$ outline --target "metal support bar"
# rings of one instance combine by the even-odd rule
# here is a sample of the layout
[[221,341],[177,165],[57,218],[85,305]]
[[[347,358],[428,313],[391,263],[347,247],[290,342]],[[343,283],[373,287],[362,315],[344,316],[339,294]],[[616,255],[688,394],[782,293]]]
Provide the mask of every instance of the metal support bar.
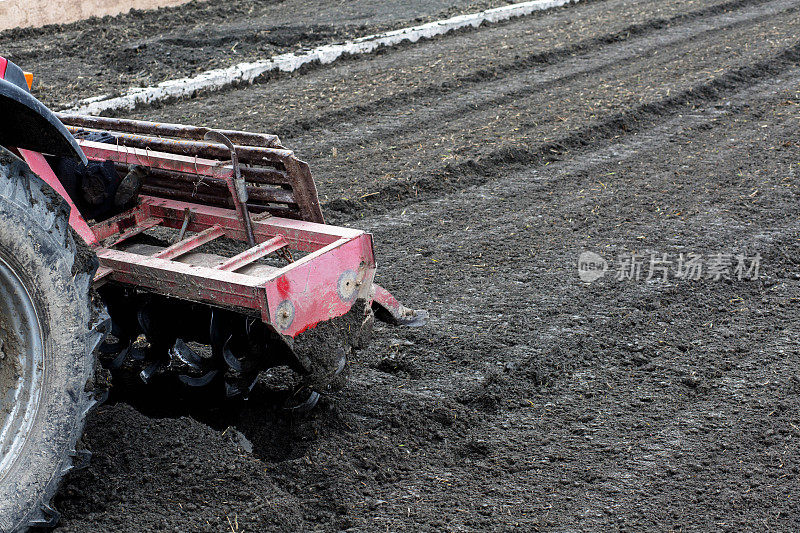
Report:
[[96,285],[100,281],[107,277],[107,276],[113,272],[111,268],[100,266],[97,270],[93,281]]
[[215,225],[191,237],[178,242],[152,256],[160,259],[174,259],[224,235],[224,231],[221,226]]
[[[202,193],[206,191],[213,193],[224,190],[227,186],[225,180],[208,177],[200,177],[196,175],[160,169],[149,169],[143,183],[163,187],[168,186],[183,190]],[[292,204],[297,203],[291,190],[287,190],[276,186],[267,186],[248,184],[247,188],[249,199],[253,201]],[[123,172],[128,172],[129,165],[118,164],[117,168]]]
[[[189,231],[198,232],[218,224],[224,227],[228,237],[242,241],[246,238],[235,210],[147,196],[141,196],[142,205],[151,215],[164,219],[164,226],[177,229],[183,225],[185,208],[191,208],[193,217],[188,227]],[[365,233],[357,230],[277,217],[253,220],[254,233],[258,243],[281,234],[293,250],[314,251],[341,238],[351,239]]]
[[271,253],[288,245],[283,236],[278,236],[264,242],[253,248],[251,248],[231,258],[216,268],[220,270],[233,271],[238,270]]
[[118,245],[130,238],[163,223],[163,219],[155,217],[151,217],[120,234],[118,238],[111,243],[108,247],[113,247]]
[[[138,148],[175,153],[182,155],[208,157],[226,159],[229,151],[227,147],[218,143],[156,137],[149,135],[133,134],[113,131],[111,134],[119,145]],[[247,164],[260,164],[273,158],[274,148],[282,149],[278,144],[271,148],[235,145],[242,163]],[[76,135],[94,133],[108,133],[108,130],[67,126],[67,130]]]
[[233,168],[229,163],[205,158],[178,155],[136,148],[122,147],[110,144],[83,140],[78,140],[79,144],[89,160],[103,161],[107,160],[130,165],[138,165],[223,179],[233,177]]
[[301,210],[303,220],[324,224],[324,219],[319,202],[315,183],[311,175],[310,170],[307,164],[295,159],[285,161],[286,168],[294,176],[299,176],[292,184],[295,198]]
[[264,292],[264,280],[256,277],[199,266],[193,266],[179,262],[116,250],[98,249],[97,254],[102,266],[113,270],[109,276],[113,281],[191,301],[204,302],[258,312],[266,306],[266,296]]
[[117,234],[121,234],[127,229],[140,224],[145,220],[151,217],[148,205],[142,203],[138,206],[125,212],[91,226],[91,230],[94,234],[97,242],[102,242]]

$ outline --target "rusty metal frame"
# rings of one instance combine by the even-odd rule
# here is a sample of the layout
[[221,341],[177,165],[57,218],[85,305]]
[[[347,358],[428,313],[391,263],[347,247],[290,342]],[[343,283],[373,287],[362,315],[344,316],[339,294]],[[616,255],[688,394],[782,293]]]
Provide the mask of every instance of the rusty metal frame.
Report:
[[[96,284],[119,283],[176,298],[215,305],[259,316],[282,334],[292,337],[317,323],[345,314],[358,296],[370,301],[375,267],[371,236],[361,231],[325,225],[309,167],[282,146],[277,137],[231,131],[222,132],[234,143],[250,143],[246,146],[234,145],[235,157],[247,165],[240,168],[247,185],[248,208],[257,214],[251,220],[255,245],[241,253],[210,266],[189,265],[179,258],[218,238],[225,237],[243,242],[248,240],[242,206],[238,205],[234,186],[235,170],[229,146],[202,140],[210,130],[204,128],[95,117],[60,116],[73,133],[103,130],[115,136],[116,144],[77,140],[89,160],[115,162],[121,172],[138,165],[146,168],[150,180],[138,206],[90,228],[101,267],[96,276]],[[151,255],[143,255],[116,248],[132,237],[157,226],[180,230],[181,240]],[[308,254],[280,269],[260,269],[261,276],[236,272],[269,254],[284,252],[290,249]]]
[[[221,143],[203,141],[204,136],[211,130],[207,128],[124,119],[60,114],[58,116],[75,136],[88,159],[96,161],[115,161],[122,170],[137,165],[145,166],[148,170],[143,191],[149,195],[233,208],[234,199],[225,190],[234,172],[229,149]],[[320,223],[324,221],[314,181],[307,164],[296,158],[293,152],[282,147],[277,136],[229,130],[212,130],[224,135],[233,142],[237,157],[242,164],[241,173],[247,183],[247,190],[250,197],[247,207],[253,212],[269,212],[275,215]],[[93,132],[109,133],[115,140],[114,144],[88,141],[80,137]]]
[[[359,297],[372,304],[395,323],[416,324],[426,317],[402,306],[388,292],[373,283],[375,270],[372,236],[362,231],[325,225],[309,166],[283,147],[276,136],[228,130],[213,130],[223,135],[227,145],[217,143],[207,128],[112,118],[59,115],[90,161],[113,161],[121,173],[141,165],[147,172],[140,204],[124,213],[89,227],[79,214],[41,154],[24,154],[36,173],[69,201],[72,212],[70,223],[96,251],[101,265],[95,277],[95,284],[118,283],[168,296],[227,308],[260,317],[282,334],[291,337],[318,323],[345,314]],[[180,260],[202,246],[221,237],[252,243],[248,249],[232,257],[219,257],[218,264],[202,265]],[[148,256],[121,248],[133,237],[157,226],[179,230],[179,241]],[[290,261],[283,268],[246,268],[271,253]],[[88,141],[84,137],[91,132],[111,133],[114,143]],[[241,202],[237,194],[237,167],[245,181]],[[290,249],[308,254],[294,262]],[[252,224],[252,239],[246,228]]]

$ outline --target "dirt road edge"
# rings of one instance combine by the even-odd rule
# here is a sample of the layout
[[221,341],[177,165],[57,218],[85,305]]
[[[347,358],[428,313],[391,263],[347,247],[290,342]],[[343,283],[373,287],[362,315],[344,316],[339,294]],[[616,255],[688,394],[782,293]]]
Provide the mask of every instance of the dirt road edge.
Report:
[[457,30],[470,27],[476,28],[485,23],[495,23],[578,2],[580,0],[534,0],[440,20],[421,25],[363,37],[340,44],[331,44],[318,47],[301,54],[289,53],[258,61],[241,63],[227,68],[210,70],[193,77],[165,81],[155,86],[129,89],[125,94],[118,96],[104,95],[83,100],[65,111],[74,113],[95,115],[110,111],[134,109],[138,106],[189,96],[199,91],[213,91],[241,83],[251,83],[259,76],[270,71],[292,72],[307,64],[315,62],[328,64],[346,55],[357,55],[368,54],[382,47],[431,38]]

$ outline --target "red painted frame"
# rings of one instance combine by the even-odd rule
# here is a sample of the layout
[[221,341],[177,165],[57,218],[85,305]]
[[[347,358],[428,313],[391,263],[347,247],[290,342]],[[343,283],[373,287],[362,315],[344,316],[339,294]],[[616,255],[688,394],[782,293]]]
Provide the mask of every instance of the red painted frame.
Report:
[[36,174],[55,190],[69,204],[70,210],[70,214],[69,221],[70,225],[89,245],[97,245],[97,239],[87,223],[80,214],[74,203],[58,179],[42,154],[30,150],[18,149],[20,154],[34,173]]
[[[223,236],[242,241],[246,239],[244,230],[235,210],[144,196],[138,207],[91,228],[100,242],[117,242],[119,236],[158,221],[161,226],[178,230],[183,225],[187,208],[192,214],[187,230],[196,234],[153,256],[149,256],[108,248],[101,244],[96,250],[101,266],[107,269],[99,274],[98,281],[115,281],[177,298],[236,309],[244,313],[257,314],[282,334],[293,337],[320,322],[345,314],[358,297],[371,301],[372,284],[376,268],[371,235],[362,231],[277,217],[253,220],[253,227],[257,246],[214,267],[193,266],[173,260],[202,243]],[[255,258],[283,247],[309,252],[306,256],[262,277],[234,272]],[[343,275],[353,282],[352,290],[340,290]]]
[[[358,298],[385,308],[399,323],[412,323],[407,314],[414,312],[405,308],[389,293],[373,283],[376,266],[371,235],[362,231],[264,214],[252,218],[256,246],[212,266],[190,265],[177,259],[204,244],[223,236],[243,242],[247,240],[243,220],[237,210],[167,198],[142,196],[137,207],[90,227],[86,222],[41,154],[20,150],[32,170],[59,193],[71,205],[70,224],[95,250],[101,265],[95,278],[96,285],[112,281],[171,297],[223,307],[260,317],[283,335],[294,337],[319,323],[346,314]],[[229,164],[195,157],[81,140],[79,144],[90,160],[108,160],[232,181],[233,169]],[[192,235],[152,255],[143,255],[114,248],[133,236],[157,226],[190,231]],[[284,249],[292,249],[307,253],[303,258],[273,270],[258,269],[259,276],[236,272],[264,256]],[[321,213],[308,215],[321,220]]]
[[[234,167],[226,161],[192,156],[192,149],[218,158],[220,147],[197,141],[207,133],[205,128],[98,117],[59,115],[74,131],[107,127],[124,132],[115,144],[77,140],[88,160],[112,161],[124,166],[141,165],[158,172],[223,180],[230,190],[236,210],[177,200],[173,194],[168,198],[143,196],[138,207],[90,227],[41,152],[16,149],[31,169],[66,201],[70,209],[69,224],[96,252],[101,265],[95,277],[96,286],[111,281],[177,298],[231,308],[256,315],[290,338],[321,322],[346,314],[359,297],[372,304],[373,299],[393,316],[403,319],[406,309],[386,291],[373,283],[376,266],[371,235],[362,231],[325,225],[314,183],[307,165],[295,159],[292,152],[281,147],[278,137],[224,130],[233,141],[249,145],[236,148],[255,162],[271,161],[281,163],[284,170],[249,168],[273,187],[255,189],[263,203],[260,210],[283,215],[296,204],[301,220],[270,216],[251,221],[256,245],[213,266],[196,266],[175,260],[206,243],[223,236],[242,241],[247,240],[245,225],[249,216],[241,204],[234,185]],[[195,234],[150,256],[113,248],[132,237],[159,225]],[[291,262],[282,268],[254,270],[259,276],[236,272],[265,256],[289,248],[308,253],[303,258]],[[0,79],[5,77],[8,61],[0,56]],[[275,204],[287,204],[283,211],[276,212]],[[291,184],[292,194],[280,188]],[[132,146],[119,145],[123,137]],[[163,152],[173,148],[184,153]]]

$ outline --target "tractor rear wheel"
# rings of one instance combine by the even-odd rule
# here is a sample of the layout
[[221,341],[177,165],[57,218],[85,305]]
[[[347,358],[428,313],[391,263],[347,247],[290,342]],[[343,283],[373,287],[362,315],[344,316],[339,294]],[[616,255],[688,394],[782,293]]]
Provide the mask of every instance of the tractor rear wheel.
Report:
[[96,401],[94,349],[102,339],[106,321],[92,300],[91,285],[98,260],[68,225],[68,205],[42,181],[21,160],[0,147],[0,532],[18,531],[38,526],[54,526],[59,516],[49,505],[64,474],[85,458],[85,453],[76,452],[76,445],[82,433],[86,414]]

